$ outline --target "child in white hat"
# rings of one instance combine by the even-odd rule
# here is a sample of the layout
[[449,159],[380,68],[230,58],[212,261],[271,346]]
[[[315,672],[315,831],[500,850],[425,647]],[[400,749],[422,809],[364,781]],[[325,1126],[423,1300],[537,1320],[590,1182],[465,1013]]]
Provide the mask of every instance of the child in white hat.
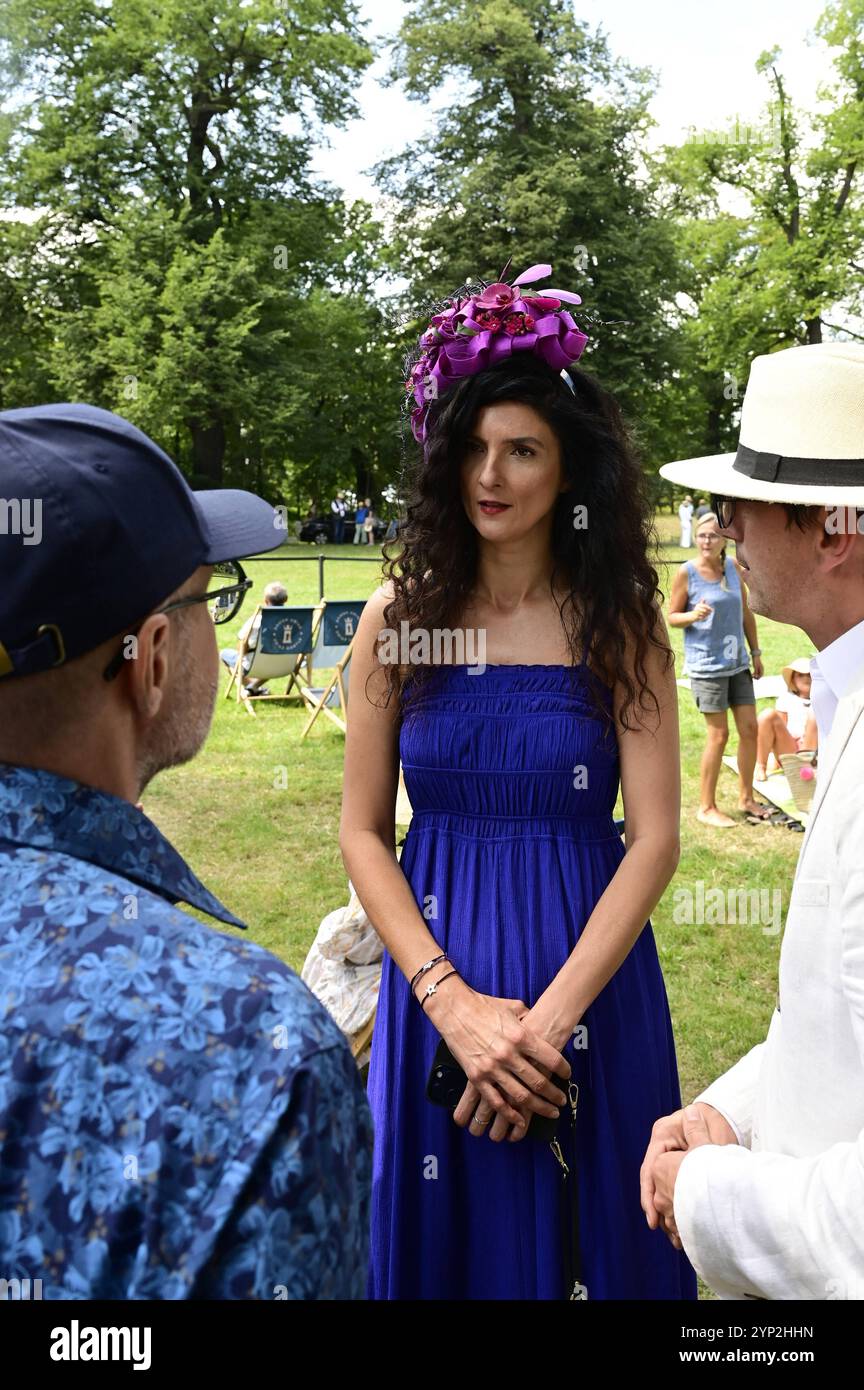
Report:
[[767,775],[769,760],[773,756],[777,770],[780,755],[817,748],[818,738],[816,720],[811,707],[810,694],[811,681],[810,664],[808,658],[797,658],[781,669],[787,689],[776,701],[773,709],[762,711],[758,717],[758,736],[755,781],[764,781]]

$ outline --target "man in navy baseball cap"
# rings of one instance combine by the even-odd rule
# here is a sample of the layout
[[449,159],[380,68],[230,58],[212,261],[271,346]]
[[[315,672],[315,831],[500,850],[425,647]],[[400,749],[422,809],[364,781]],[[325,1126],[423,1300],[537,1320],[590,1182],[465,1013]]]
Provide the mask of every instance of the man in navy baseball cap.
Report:
[[[277,546],[285,534],[273,507],[245,491],[192,492],[168,457],[137,428],[110,413],[79,404],[0,412],[0,993],[3,1035],[0,1051],[0,1133],[8,1135],[0,1194],[0,1270],[43,1281],[46,1299],[271,1299],[281,1286],[290,1298],[360,1298],[366,1279],[372,1135],[368,1104],[346,1037],[292,970],[263,948],[209,926],[176,906],[179,902],[237,928],[244,924],[210,892],[137,803],[155,773],[193,758],[210,729],[220,667],[211,605],[243,597],[243,570],[218,574],[220,564]],[[188,824],[204,813],[209,836],[220,831],[203,796],[187,805]]]

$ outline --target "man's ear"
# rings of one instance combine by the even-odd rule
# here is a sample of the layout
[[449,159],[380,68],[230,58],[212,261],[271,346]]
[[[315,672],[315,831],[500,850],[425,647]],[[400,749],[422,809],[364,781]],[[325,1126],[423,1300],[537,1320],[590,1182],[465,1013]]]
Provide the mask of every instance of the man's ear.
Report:
[[155,718],[161,707],[168,678],[170,654],[170,623],[167,615],[157,613],[148,617],[139,629],[135,642],[134,654],[126,664],[125,677],[139,716],[147,721]]
[[855,527],[842,526],[837,529],[827,528],[826,523],[829,516],[837,513],[837,508],[822,508],[816,527],[816,544],[818,560],[823,571],[833,570],[848,561],[855,547],[859,544],[859,534]]

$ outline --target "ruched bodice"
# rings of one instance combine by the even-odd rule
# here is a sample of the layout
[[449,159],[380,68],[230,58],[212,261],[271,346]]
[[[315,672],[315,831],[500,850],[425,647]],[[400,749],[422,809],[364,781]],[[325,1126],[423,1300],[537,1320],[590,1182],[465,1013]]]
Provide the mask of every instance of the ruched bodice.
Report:
[[400,752],[408,795],[419,824],[440,823],[464,834],[498,838],[513,835],[553,835],[592,840],[616,835],[612,814],[619,784],[618,751],[612,726],[602,727],[588,687],[595,679],[581,667],[514,665],[497,665],[475,674],[466,666],[440,667],[407,705],[400,737]]

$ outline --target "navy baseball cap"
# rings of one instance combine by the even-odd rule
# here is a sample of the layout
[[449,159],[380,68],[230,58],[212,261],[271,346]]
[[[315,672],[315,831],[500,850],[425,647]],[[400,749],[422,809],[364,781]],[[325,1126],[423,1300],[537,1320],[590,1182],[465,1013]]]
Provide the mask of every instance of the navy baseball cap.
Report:
[[250,492],[228,489],[193,492],[172,460],[140,430],[114,413],[84,404],[64,403],[0,412],[0,677],[36,673],[86,653],[147,616],[201,566],[275,549],[285,539],[285,529],[275,508]]

